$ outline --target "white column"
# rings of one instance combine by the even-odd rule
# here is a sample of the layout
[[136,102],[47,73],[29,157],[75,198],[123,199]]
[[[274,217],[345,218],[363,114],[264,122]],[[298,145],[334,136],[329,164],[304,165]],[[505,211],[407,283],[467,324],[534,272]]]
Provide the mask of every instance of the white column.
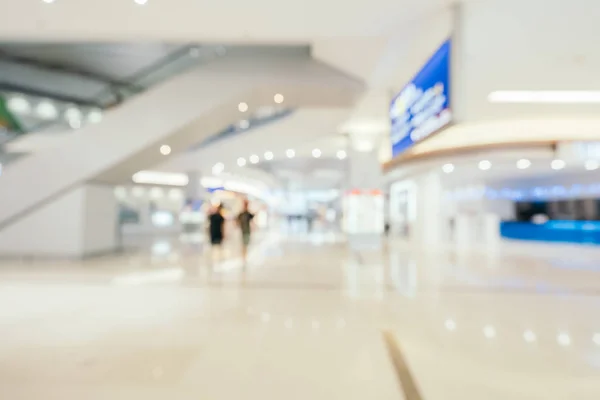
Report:
[[185,195],[186,201],[190,200],[195,201],[200,200],[204,200],[206,196],[206,192],[205,188],[201,184],[201,173],[198,171],[190,171],[187,173],[188,179],[188,183],[185,189]]
[[440,173],[430,173],[416,179],[416,196],[414,197],[416,213],[416,218],[411,227],[409,233],[412,241],[417,245],[425,247],[440,244],[442,238],[443,226],[447,222],[442,212],[443,198],[443,194]]
[[482,233],[482,237],[486,247],[490,250],[497,248],[500,243],[501,238],[500,235],[500,219],[499,215],[492,213],[487,213],[483,215]]
[[502,199],[495,200],[484,200],[485,203],[482,228],[483,232],[482,236],[488,250],[497,250],[501,243],[500,224],[502,220],[513,220],[515,217],[515,205],[512,200]]
[[454,241],[455,251],[461,252],[469,250],[473,243],[474,236],[472,234],[474,230],[473,216],[464,213],[460,213],[456,215],[454,223],[455,224]]
[[201,183],[201,175],[200,171],[190,171],[187,173],[188,179],[188,183],[185,189],[185,208],[180,215],[180,222],[185,233],[192,234],[202,233],[205,219],[205,217],[201,211],[195,207],[201,202],[209,201],[208,193]]
[[382,171],[378,156],[380,135],[351,135],[351,146],[348,150],[348,182],[344,199],[344,229],[347,235],[350,246],[354,248],[361,248],[368,247],[379,248],[382,243],[382,237],[384,230],[384,196],[381,191],[382,181]]
[[466,86],[467,82],[467,78],[464,65],[467,60],[464,47],[465,36],[464,27],[464,13],[462,4],[453,4],[452,9],[451,62],[451,84],[452,88],[451,95],[451,105],[454,123],[464,122],[466,118],[465,111],[467,103],[466,95],[467,91]]

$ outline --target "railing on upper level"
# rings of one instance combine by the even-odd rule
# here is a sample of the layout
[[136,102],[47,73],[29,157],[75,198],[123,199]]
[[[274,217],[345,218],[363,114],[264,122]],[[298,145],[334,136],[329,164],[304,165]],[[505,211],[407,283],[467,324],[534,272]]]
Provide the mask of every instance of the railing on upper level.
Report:
[[[227,50],[224,46],[207,46],[185,45],[178,48],[151,64],[144,67],[122,81],[123,85],[113,86],[108,84],[98,93],[81,103],[77,99],[73,100],[63,94],[46,92],[25,88],[5,82],[0,82],[0,107],[4,104],[10,118],[17,121],[9,126],[0,127],[0,145],[24,134],[43,131],[51,132],[78,129],[86,123],[95,123],[101,121],[103,112],[118,106],[130,98],[143,92],[151,87],[192,68],[226,54]],[[68,71],[61,74],[68,76]]]

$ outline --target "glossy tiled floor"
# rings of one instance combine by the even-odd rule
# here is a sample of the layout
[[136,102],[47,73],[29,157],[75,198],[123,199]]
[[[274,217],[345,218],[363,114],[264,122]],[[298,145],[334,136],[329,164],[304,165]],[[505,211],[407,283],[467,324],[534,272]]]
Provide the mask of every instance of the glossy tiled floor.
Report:
[[272,234],[255,243],[247,268],[242,268],[235,246],[228,248],[222,260],[211,269],[201,246],[172,239],[137,243],[137,248],[122,255],[82,262],[0,263],[0,399],[316,399],[404,399],[383,335],[386,331],[393,339],[408,366],[421,399],[430,400],[600,399],[600,250],[532,245],[510,245],[491,253],[475,252],[459,255],[448,249],[420,252],[400,243],[391,243],[386,251],[351,253],[336,235],[320,234],[288,237]]

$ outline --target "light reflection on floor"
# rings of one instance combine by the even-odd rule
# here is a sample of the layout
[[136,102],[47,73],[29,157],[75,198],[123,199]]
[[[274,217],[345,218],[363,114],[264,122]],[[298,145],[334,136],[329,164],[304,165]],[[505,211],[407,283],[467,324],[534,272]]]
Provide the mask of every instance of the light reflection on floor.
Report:
[[[508,246],[491,255],[475,251],[458,254],[444,247],[435,252],[423,252],[406,243],[392,242],[382,250],[357,254],[347,249],[340,235],[320,231],[310,235],[295,232],[286,234],[266,234],[256,237],[245,268],[239,257],[239,243],[233,240],[225,246],[223,259],[211,264],[210,253],[201,242],[175,237],[132,239],[125,253],[77,263],[5,263],[0,270],[0,391],[6,399],[69,398],[99,399],[120,397],[131,399],[263,398],[364,399],[402,399],[381,335],[382,330],[394,332],[425,400],[470,399],[600,399],[600,318],[600,279],[594,267],[600,259],[600,250],[516,245]],[[560,267],[571,258],[578,268]]]

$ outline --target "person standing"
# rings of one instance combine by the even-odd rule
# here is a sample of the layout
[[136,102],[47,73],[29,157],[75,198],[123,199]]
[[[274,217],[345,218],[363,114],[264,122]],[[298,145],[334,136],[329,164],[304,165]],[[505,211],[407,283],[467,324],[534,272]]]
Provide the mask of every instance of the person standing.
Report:
[[238,226],[240,227],[242,235],[242,256],[243,264],[246,265],[247,259],[247,251],[250,241],[252,228],[251,225],[254,216],[249,210],[249,203],[247,199],[245,199],[243,204],[243,208],[242,212],[238,215],[237,220]]
[[217,247],[218,249],[220,259],[222,256],[222,250],[221,246],[225,236],[224,227],[225,223],[225,219],[223,215],[223,208],[222,204],[219,204],[216,209],[209,217],[209,232],[212,249],[211,252],[212,260],[214,263],[214,252]]

